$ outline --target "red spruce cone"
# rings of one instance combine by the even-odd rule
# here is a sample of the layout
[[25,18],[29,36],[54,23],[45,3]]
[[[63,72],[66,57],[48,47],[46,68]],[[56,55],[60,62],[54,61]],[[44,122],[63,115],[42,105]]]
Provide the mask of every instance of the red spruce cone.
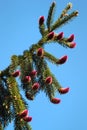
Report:
[[29,122],[33,119],[31,118],[33,117],[27,116],[23,118],[24,121]]
[[44,16],[40,16],[39,21],[39,25],[41,26],[44,22],[45,18],[44,20]]
[[50,76],[48,76],[45,81],[47,84],[52,84],[52,77]]
[[19,115],[22,119],[23,118],[27,116],[28,112],[28,110],[26,109],[22,111]]
[[31,81],[31,77],[29,76],[25,76],[23,80],[25,82],[30,82]]
[[62,57],[55,63],[60,64],[64,64],[67,60],[68,56],[67,58],[67,55],[66,55]]
[[66,88],[59,88],[59,92],[60,94],[64,94],[68,93],[70,88],[68,87]]
[[31,70],[33,71],[29,74],[34,77],[37,75],[37,71],[35,70]]
[[38,84],[37,82],[33,84],[32,89],[35,90],[36,90],[40,87],[39,82]]
[[43,56],[44,52],[43,48],[39,48],[37,51],[37,55],[41,57]]
[[53,98],[52,97],[51,102],[55,104],[59,104],[61,100],[58,98]]
[[12,73],[13,78],[14,77],[16,77],[20,76],[20,71],[18,70]]
[[51,40],[54,36],[54,32],[50,32],[48,35],[48,40]]
[[57,40],[61,40],[63,38],[64,34],[65,33],[61,32],[57,35]]
[[73,42],[71,43],[70,43],[69,47],[71,48],[75,48],[76,44],[77,43]]
[[70,35],[70,36],[67,40],[68,42],[72,42],[74,39],[74,34]]

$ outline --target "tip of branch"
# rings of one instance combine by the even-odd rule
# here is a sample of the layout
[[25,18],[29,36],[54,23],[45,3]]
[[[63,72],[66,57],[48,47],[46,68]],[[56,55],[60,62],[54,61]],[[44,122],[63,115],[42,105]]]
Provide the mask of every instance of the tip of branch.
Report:
[[56,1],[54,1],[51,3],[55,6],[56,5]]
[[68,8],[71,9],[72,7],[72,3],[70,1],[68,4]]
[[79,14],[78,10],[75,11],[75,16],[78,16]]

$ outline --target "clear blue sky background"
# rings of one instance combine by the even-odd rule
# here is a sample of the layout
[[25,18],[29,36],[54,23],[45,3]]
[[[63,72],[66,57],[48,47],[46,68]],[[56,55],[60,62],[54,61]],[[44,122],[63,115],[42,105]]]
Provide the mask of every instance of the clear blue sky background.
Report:
[[[59,67],[54,66],[56,65],[49,64],[53,73],[54,73],[56,77],[62,85],[62,86],[66,87],[68,86],[70,87],[70,91],[68,94],[64,95],[57,95],[57,97],[61,98],[62,102],[58,105],[55,105],[49,102],[48,98],[47,97],[46,98],[44,93],[40,93],[33,102],[29,101],[28,100],[30,114],[33,118],[32,122],[30,123],[32,126],[33,130],[86,130],[87,128],[87,73],[87,39],[86,37],[87,33],[87,28],[86,30],[87,22],[87,17],[86,13],[87,5],[87,1],[79,0],[80,1],[74,0],[70,0],[73,4],[73,10],[79,10],[79,16],[72,21],[68,24],[64,26],[60,29],[55,31],[57,32],[64,31],[65,36],[67,37],[74,32],[75,36],[75,40],[78,46],[74,49],[66,49],[59,45],[53,44],[45,47],[46,50],[53,54],[57,57],[67,54],[69,58],[67,63]],[[10,58],[12,54],[22,54],[23,50],[28,49],[31,45],[32,43],[36,43],[40,38],[41,36],[38,29],[38,20],[39,16],[43,15],[47,18],[47,13],[52,0],[0,0],[0,68],[1,70],[8,66],[10,63]],[[55,15],[55,20],[69,1],[70,2],[69,0],[68,0],[55,0],[57,4],[56,12]],[[8,128],[5,129],[8,130],[10,129],[13,130],[13,124],[10,124]]]

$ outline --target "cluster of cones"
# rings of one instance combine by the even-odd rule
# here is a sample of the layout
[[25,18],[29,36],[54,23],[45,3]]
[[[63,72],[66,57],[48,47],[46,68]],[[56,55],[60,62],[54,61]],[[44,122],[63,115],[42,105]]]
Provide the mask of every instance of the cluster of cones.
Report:
[[[64,94],[68,93],[69,89],[69,87],[63,88],[62,87],[58,89],[58,90],[60,94]],[[45,83],[49,85],[53,84],[52,83],[52,78],[53,77],[49,76],[45,79]],[[33,84],[32,87],[33,90],[38,90],[40,86],[41,85],[37,82]],[[55,97],[51,98],[51,100],[50,101],[55,104],[61,103],[60,102],[61,100],[57,98],[53,98]],[[30,95],[32,94],[30,92],[26,92],[26,95],[27,99],[32,100],[34,99],[34,97]],[[12,75],[15,77],[19,76],[20,75],[20,71],[18,70],[19,71],[15,71]],[[30,81],[31,77],[30,76],[26,76],[24,80],[24,82],[30,82],[31,80]],[[30,117],[27,117],[27,118],[23,118],[24,120],[28,118]],[[35,70],[31,72],[37,72]],[[23,113],[25,113],[28,111],[25,112],[24,110]],[[36,73],[32,73],[35,74],[36,76]]]
[[32,117],[30,116],[28,116],[28,110],[26,109],[24,110],[20,113],[19,114],[20,119],[22,119],[27,122],[28,122],[32,121]]
[[[51,32],[47,35],[47,39],[49,40],[53,40],[52,39],[60,41],[61,40],[64,38],[64,33],[62,32],[58,33],[60,34],[55,34],[53,31]],[[74,34],[71,34],[66,40],[66,42],[70,42],[69,43],[68,47],[70,48],[74,48],[76,45],[76,43],[72,41],[74,41]],[[41,16],[39,19],[39,26],[42,26],[43,25],[45,20],[44,16]]]

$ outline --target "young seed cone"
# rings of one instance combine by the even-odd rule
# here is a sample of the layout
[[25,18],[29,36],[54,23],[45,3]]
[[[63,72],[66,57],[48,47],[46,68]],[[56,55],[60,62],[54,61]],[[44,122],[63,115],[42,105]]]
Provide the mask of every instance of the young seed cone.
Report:
[[32,117],[28,116],[27,116],[22,119],[27,122],[28,122],[32,121]]
[[43,57],[44,53],[44,52],[43,48],[39,48],[37,51],[37,56],[42,57]]
[[68,42],[72,42],[74,39],[74,34],[70,35],[70,36],[67,40]]
[[45,81],[47,84],[52,84],[52,77],[50,76],[48,76]]
[[54,32],[50,32],[48,35],[48,40],[51,40],[54,36]]
[[64,34],[65,33],[61,32],[57,35],[57,40],[61,40],[63,38]]
[[39,20],[39,24],[40,26],[44,23],[45,19],[44,16],[40,16]]
[[59,64],[63,64],[67,61],[68,57],[67,55],[66,55],[62,57],[55,63]]
[[51,102],[55,104],[58,104],[62,101],[58,98],[53,98],[52,97]]
[[69,92],[70,88],[68,87],[66,88],[59,88],[59,90],[58,90],[60,94],[65,94]]
[[40,86],[41,85],[37,82],[33,84],[32,89],[35,90],[39,89]]
[[31,77],[29,76],[25,76],[23,80],[25,83],[30,82],[31,81]]
[[26,115],[27,117],[28,111],[27,109],[24,110],[18,115],[22,118],[24,118]]
[[76,43],[75,42],[71,42],[73,43],[70,43],[69,47],[71,48],[75,48],[76,47]]
[[18,70],[12,73],[13,78],[14,77],[16,77],[20,76],[20,71]]
[[37,71],[36,70],[32,70],[30,74],[31,77],[35,77],[37,75]]

